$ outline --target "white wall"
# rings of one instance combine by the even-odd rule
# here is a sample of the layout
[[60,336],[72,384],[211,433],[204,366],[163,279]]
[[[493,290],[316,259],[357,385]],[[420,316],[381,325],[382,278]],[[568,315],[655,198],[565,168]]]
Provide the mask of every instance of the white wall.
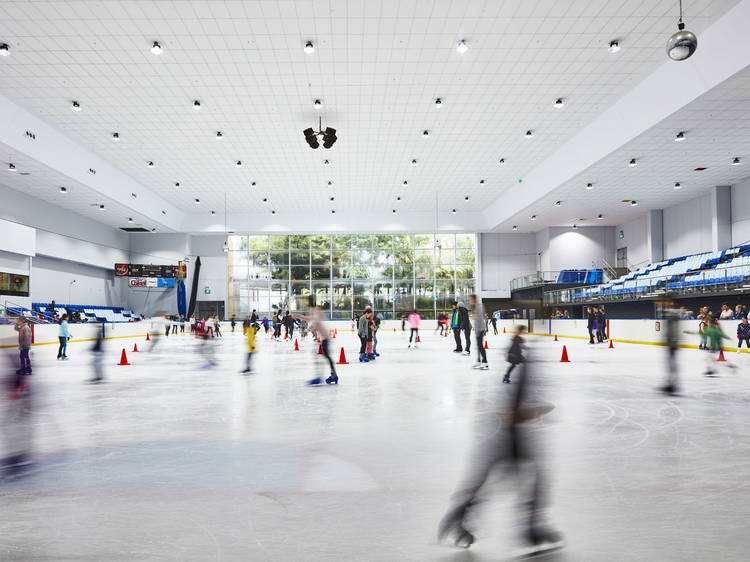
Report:
[[[594,267],[599,264],[601,259],[606,259],[611,265],[615,260],[615,227],[580,227],[575,230],[569,227],[551,227],[537,234],[536,240],[538,247],[542,252],[541,261],[543,271],[558,271],[564,269],[585,269]],[[546,248],[541,244],[548,240]]]
[[481,282],[482,298],[510,298],[510,282],[514,278],[530,274],[537,271],[537,261],[536,238],[535,234],[497,233],[486,233],[480,234],[481,262]]
[[[628,263],[634,265],[644,265],[650,262],[649,244],[648,237],[648,225],[647,214],[625,223],[617,226],[616,225],[615,241],[616,245],[616,249],[627,247],[627,255]],[[619,237],[619,231],[622,231],[624,236],[621,240]],[[616,265],[614,261],[610,264]]]
[[124,280],[115,278],[112,268],[105,269],[53,258],[38,256],[32,259],[31,288],[31,302],[48,302],[53,299],[60,304],[85,304],[101,306],[122,306],[124,302],[123,298]]
[[702,252],[711,251],[712,247],[712,235],[711,202],[708,194],[665,209],[663,213],[664,247],[664,258],[670,258]]
[[750,177],[732,186],[731,193],[732,245],[740,245],[744,243],[750,243]]

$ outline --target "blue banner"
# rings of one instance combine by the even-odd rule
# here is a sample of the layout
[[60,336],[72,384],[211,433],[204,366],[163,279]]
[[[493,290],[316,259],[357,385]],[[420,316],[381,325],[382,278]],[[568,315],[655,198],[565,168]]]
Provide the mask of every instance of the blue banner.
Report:
[[184,280],[180,279],[177,282],[177,300],[178,314],[188,317],[186,312],[187,308],[186,301],[186,290]]

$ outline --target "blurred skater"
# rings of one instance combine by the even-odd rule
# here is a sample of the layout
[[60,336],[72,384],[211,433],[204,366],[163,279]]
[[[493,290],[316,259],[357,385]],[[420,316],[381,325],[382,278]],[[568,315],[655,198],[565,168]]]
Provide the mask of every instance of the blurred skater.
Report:
[[186,323],[185,316],[182,314],[180,314],[180,321],[179,319],[180,327],[180,334],[185,333],[185,321]]
[[220,320],[218,316],[213,317],[214,336],[217,337],[223,337],[221,333],[220,326]]
[[32,372],[30,357],[30,349],[32,338],[32,334],[30,326],[27,320],[22,317],[18,317],[15,323],[14,328],[18,333],[19,354],[20,362],[20,367],[15,373],[19,375],[30,375]]
[[519,372],[517,384],[512,391],[500,398],[499,411],[488,418],[489,428],[483,428],[481,441],[477,445],[474,463],[465,479],[453,495],[451,505],[438,527],[438,540],[443,541],[451,538],[457,547],[469,548],[474,543],[474,536],[467,527],[469,518],[474,508],[480,501],[479,493],[493,471],[503,464],[509,468],[509,472],[518,479],[518,487],[522,495],[521,502],[522,508],[521,519],[525,528],[523,538],[527,546],[524,555],[529,556],[562,548],[565,544],[562,535],[547,523],[545,515],[547,500],[544,477],[540,461],[530,439],[539,431],[530,432],[527,428],[528,424],[551,410],[553,405],[538,401],[533,394],[533,379],[528,362],[524,362]]
[[231,317],[230,323],[231,327],[231,332],[233,332],[235,331],[236,321],[236,314],[232,314]]
[[490,322],[493,328],[494,335],[498,335],[497,324],[497,320],[493,313],[489,318],[490,318]]
[[163,312],[157,312],[151,319],[151,339],[150,337],[151,345],[149,349],[151,352],[157,347],[165,330],[167,324],[167,320]]
[[32,439],[33,435],[32,412],[32,397],[29,375],[24,373],[19,374],[14,367],[15,363],[9,355],[0,357],[0,369],[2,369],[2,397],[0,401],[2,410],[0,418],[4,443],[5,456],[0,459],[0,478],[16,476],[31,466]]
[[674,309],[674,304],[672,300],[662,302],[662,327],[664,335],[664,340],[668,350],[667,371],[667,376],[665,384],[659,389],[666,394],[673,395],[679,393],[679,376],[677,358],[677,352],[679,348],[679,311]]
[[378,343],[377,334],[380,328],[381,320],[377,312],[375,312],[372,319],[373,325],[373,345],[372,352],[375,357],[379,357],[381,355],[377,351],[377,345]]
[[[702,342],[705,338],[706,343],[703,349],[711,351],[706,356],[706,369],[703,374],[706,376],[711,376],[715,375],[716,359],[714,359],[714,352],[722,350],[722,340],[726,339],[730,339],[721,329],[716,318],[709,312],[702,321],[706,324],[702,331],[697,332],[691,331],[684,331],[688,334],[693,334],[700,333]],[[735,366],[726,364],[731,368]]]
[[[321,354],[328,363],[330,370],[330,375],[325,380],[325,384],[338,384],[339,378],[336,371],[335,364],[330,355],[329,348],[329,336],[331,332],[326,326],[324,313],[318,306],[311,306],[307,315],[301,316],[308,324],[309,329],[314,339],[319,339],[320,342]],[[319,385],[323,383],[322,377],[315,377],[307,383],[311,385]]]
[[249,325],[245,331],[245,333],[247,340],[247,347],[246,368],[240,373],[245,374],[253,373],[252,372],[251,360],[253,355],[257,351],[256,344],[256,335],[258,330],[257,326]]
[[478,355],[477,362],[471,367],[475,369],[488,370],[488,365],[486,351],[484,348],[484,340],[487,329],[487,324],[486,315],[484,311],[483,303],[479,300],[475,294],[469,295],[469,301],[472,311],[472,319],[474,326],[477,350]]
[[522,336],[526,329],[525,325],[517,325],[509,348],[506,356],[509,366],[504,377],[502,382],[510,384],[511,382],[510,375],[517,365],[524,363],[523,348],[524,341]]
[[69,360],[66,353],[67,347],[67,343],[70,338],[70,334],[68,324],[68,315],[64,313],[60,319],[58,331],[59,347],[57,357],[58,360]]
[[408,315],[408,321],[410,328],[410,335],[408,349],[416,349],[419,337],[419,327],[421,318],[416,309],[415,309]]
[[89,383],[95,384],[103,382],[104,379],[103,374],[103,358],[104,346],[103,327],[96,330],[96,335],[95,342],[91,349],[91,354],[92,366],[94,374],[93,378],[89,380]]

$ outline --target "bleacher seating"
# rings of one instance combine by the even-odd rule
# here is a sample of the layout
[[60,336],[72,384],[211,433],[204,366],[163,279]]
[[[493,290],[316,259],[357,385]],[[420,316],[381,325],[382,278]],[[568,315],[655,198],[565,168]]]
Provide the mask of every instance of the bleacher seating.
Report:
[[691,287],[734,284],[742,282],[750,275],[750,244],[721,251],[703,253],[669,259],[642,267],[618,278],[592,288],[583,290],[577,298],[603,297],[630,294],[652,293],[658,291],[690,288]]
[[[87,305],[56,304],[55,308],[56,314],[60,316],[68,311],[73,312],[79,311],[82,318],[86,318],[88,322],[106,322],[110,323],[125,322],[142,319],[143,318],[129,310],[119,307],[114,307]],[[47,310],[49,303],[32,303],[32,311],[28,311],[29,315],[33,315],[34,313],[49,314]],[[22,312],[25,316],[27,313]]]
[[602,282],[603,276],[603,269],[584,269],[582,270],[561,270],[557,279],[557,284],[568,284],[572,283],[591,284],[597,284]]

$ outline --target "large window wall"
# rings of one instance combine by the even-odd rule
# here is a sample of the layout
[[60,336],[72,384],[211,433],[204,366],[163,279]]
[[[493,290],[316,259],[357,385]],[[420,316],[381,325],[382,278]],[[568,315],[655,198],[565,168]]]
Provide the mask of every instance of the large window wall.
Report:
[[435,318],[439,311],[449,310],[453,298],[464,301],[475,290],[476,268],[476,234],[409,234],[381,235],[271,235],[229,236],[228,268],[229,289],[228,302],[229,313],[242,318],[255,308],[263,315],[279,309],[303,312],[311,298],[333,319],[348,319],[368,306],[379,312],[382,319],[389,319],[416,308],[425,318]]

